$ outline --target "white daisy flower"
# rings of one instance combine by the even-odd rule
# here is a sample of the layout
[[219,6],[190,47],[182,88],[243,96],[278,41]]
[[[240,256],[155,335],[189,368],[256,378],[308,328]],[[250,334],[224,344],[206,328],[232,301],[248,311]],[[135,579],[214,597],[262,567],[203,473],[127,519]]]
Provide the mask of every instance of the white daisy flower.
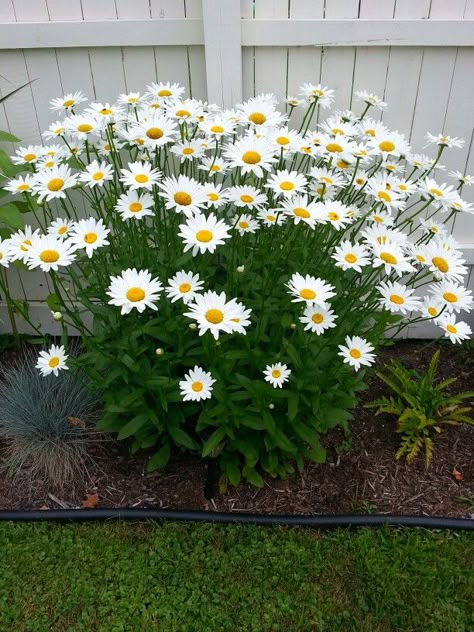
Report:
[[439,185],[434,179],[426,178],[425,180],[419,183],[419,191],[428,195],[434,199],[435,201],[440,203],[443,208],[447,208],[451,207],[452,203],[458,199],[458,195],[453,186],[450,186],[444,183]]
[[304,195],[296,195],[291,198],[283,200],[282,203],[281,210],[285,215],[293,218],[295,224],[303,222],[314,228],[315,224],[321,217],[318,204],[315,202],[310,202],[308,196]]
[[328,305],[324,304],[320,306],[316,305],[307,305],[302,316],[299,319],[301,323],[305,324],[304,329],[320,335],[324,333],[327,329],[336,327],[335,321],[338,317],[333,310],[329,309]]
[[167,102],[167,115],[183,124],[192,122],[198,120],[198,118],[202,113],[202,108],[197,100],[187,99],[182,101],[173,101]]
[[375,210],[370,213],[366,219],[367,222],[372,222],[386,226],[391,226],[395,223],[395,218],[391,215],[389,211],[385,210]]
[[204,157],[201,159],[201,163],[198,167],[198,169],[211,173],[212,175],[219,174],[223,174],[228,170],[228,165],[225,161],[218,157]]
[[427,264],[437,280],[445,279],[455,281],[461,281],[468,271],[467,267],[463,265],[465,262],[460,252],[453,249],[447,249],[439,240],[433,240],[426,245]]
[[31,227],[27,225],[24,229],[12,234],[8,240],[10,254],[12,261],[20,260],[24,262],[26,261],[28,251],[31,247],[33,238],[39,235],[39,231],[37,228],[34,232]]
[[228,200],[233,203],[237,207],[241,208],[245,207],[249,209],[255,209],[260,210],[267,202],[267,195],[256,188],[251,186],[234,186],[227,189]]
[[427,144],[435,144],[439,146],[447,147],[451,147],[462,148],[465,143],[464,139],[456,137],[452,137],[442,134],[434,135],[428,132],[427,132],[425,137],[427,141]]
[[57,377],[59,370],[68,370],[69,367],[67,366],[66,361],[68,359],[68,355],[66,354],[64,346],[58,346],[53,344],[48,351],[41,351],[39,354],[36,367],[44,377],[52,373]]
[[335,138],[331,135],[326,134],[321,136],[320,143],[318,147],[318,152],[322,154],[327,159],[333,158],[336,161],[343,161],[347,167],[353,160],[353,151],[355,144],[347,138],[343,137],[339,137]]
[[15,155],[10,156],[11,160],[15,165],[30,164],[35,164],[44,154],[44,147],[37,145],[30,145],[26,147],[20,147],[16,150]]
[[39,267],[42,271],[47,272],[51,270],[56,271],[61,267],[69,266],[75,260],[74,247],[70,242],[54,235],[49,234],[47,235],[36,235],[32,237],[31,244],[26,256],[26,263],[31,270]]
[[380,300],[380,304],[386,309],[394,313],[400,313],[404,315],[413,311],[417,311],[421,309],[420,299],[414,295],[415,290],[410,289],[398,282],[382,282],[376,287],[382,297]]
[[277,152],[282,153],[286,156],[288,156],[295,152],[299,146],[303,143],[303,138],[297,131],[289,129],[287,126],[273,130],[269,130],[267,136],[268,140],[272,143]]
[[364,141],[373,138],[385,136],[390,133],[389,129],[380,121],[375,120],[370,118],[364,118],[362,121],[358,122],[359,131],[360,135],[365,137]]
[[463,212],[471,214],[474,214],[474,204],[469,202],[465,201],[459,197],[456,200],[452,201],[450,209],[459,212]]
[[19,193],[27,193],[32,191],[34,183],[34,174],[24,174],[26,175],[19,176],[5,184],[2,184],[2,188],[7,191],[15,195]]
[[442,328],[445,333],[445,336],[453,343],[459,343],[470,338],[472,331],[469,325],[463,321],[456,322],[456,318],[454,314],[443,315],[439,316],[438,325]]
[[95,186],[103,186],[105,182],[113,179],[113,168],[105,161],[97,162],[99,161],[95,160],[87,166],[85,171],[79,175],[79,180],[84,183],[86,183],[91,189]]
[[317,101],[320,106],[326,109],[330,107],[334,99],[334,90],[328,88],[319,84],[304,83],[301,89],[300,95],[310,102]]
[[372,247],[377,245],[394,244],[401,246],[405,245],[407,241],[407,238],[405,234],[398,230],[389,226],[386,221],[378,222],[374,219],[374,224],[364,229],[361,233],[362,239],[368,243]]
[[343,228],[351,223],[354,219],[353,210],[348,207],[340,201],[332,200],[327,200],[319,204],[318,208],[319,218],[320,221],[329,223],[337,230]]
[[282,388],[284,383],[288,381],[291,371],[286,364],[278,363],[266,366],[263,372],[265,381],[269,382],[274,388]]
[[265,186],[268,188],[273,190],[277,196],[290,197],[298,193],[304,193],[306,188],[307,182],[306,177],[296,171],[281,170],[270,176]]
[[347,363],[357,371],[363,366],[369,366],[373,364],[375,360],[374,348],[372,344],[360,337],[356,336],[346,336],[345,341],[346,345],[339,345],[340,352],[337,354],[342,357],[343,357],[344,363]]
[[160,172],[152,167],[151,163],[136,161],[138,162],[128,163],[128,169],[121,169],[122,176],[120,180],[126,186],[133,190],[134,189],[143,188],[150,190],[157,184],[161,175]]
[[110,232],[103,223],[102,219],[89,218],[79,220],[74,226],[70,233],[70,240],[76,249],[84,248],[88,257],[92,257],[96,249],[109,244],[107,236]]
[[349,269],[352,269],[358,272],[362,272],[362,267],[370,264],[369,252],[363,244],[354,243],[353,245],[349,240],[343,240],[334,250],[332,257],[336,262],[336,266],[341,268],[345,271]]
[[46,131],[42,133],[42,136],[48,140],[55,139],[55,140],[59,137],[64,136],[66,132],[64,120],[63,122],[62,120],[51,123]]
[[258,230],[260,226],[258,221],[248,214],[240,215],[235,224],[235,228],[242,236],[246,233],[254,233]]
[[249,135],[239,140],[232,144],[227,145],[224,152],[225,157],[228,161],[230,167],[239,167],[242,174],[253,173],[259,178],[263,177],[265,171],[270,171],[272,165],[275,161],[274,152],[272,145],[267,139]]
[[313,167],[310,172],[311,177],[315,179],[319,183],[328,187],[341,187],[344,183],[344,177],[340,173],[334,172],[326,167]]
[[10,249],[10,241],[6,239],[2,239],[0,236],[0,263],[3,267],[7,268],[12,259],[12,253]]
[[286,116],[277,111],[274,104],[259,96],[249,99],[248,101],[237,106],[238,111],[241,112],[240,124],[248,124],[256,129],[265,128],[273,128],[281,126],[286,119]]
[[208,199],[207,206],[209,208],[213,206],[217,209],[226,204],[228,200],[228,190],[223,190],[222,184],[215,184],[211,183],[204,186],[204,192]]
[[200,279],[199,274],[194,274],[190,271],[188,272],[181,270],[168,280],[168,285],[166,288],[166,293],[168,297],[173,302],[180,300],[187,304],[195,300],[196,295],[200,292],[203,286],[203,282]]
[[389,131],[389,132],[377,134],[368,140],[369,146],[371,146],[379,152],[385,160],[388,155],[395,156],[406,156],[411,150],[405,136],[396,131]]
[[303,99],[299,99],[296,97],[288,95],[285,100],[285,104],[286,103],[293,108],[298,107],[304,104],[304,100]]
[[143,99],[139,92],[131,92],[124,94],[120,94],[118,98],[118,102],[122,105],[131,106],[134,108],[138,106]]
[[147,94],[153,97],[157,97],[161,99],[178,99],[185,93],[185,88],[181,86],[177,83],[164,82],[154,83],[154,82],[147,86]]
[[155,304],[159,299],[159,295],[162,290],[162,285],[158,279],[153,279],[149,270],[138,270],[129,268],[117,276],[112,276],[107,295],[112,298],[107,303],[120,307],[122,315],[130,313],[134,308],[141,314],[147,307],[156,311],[158,309]]
[[199,213],[189,218],[186,223],[179,226],[180,230],[179,235],[182,239],[184,243],[184,252],[191,249],[194,257],[199,251],[201,255],[206,252],[213,253],[218,245],[224,244],[222,243],[231,236],[229,232],[230,228],[224,221],[220,220],[212,213],[206,218],[203,214]]
[[216,139],[221,139],[222,137],[232,135],[235,129],[236,122],[233,121],[226,118],[222,115],[215,117],[210,117],[199,123],[199,127],[202,131],[204,133],[211,138]]
[[77,181],[77,176],[72,174],[70,167],[64,164],[36,173],[34,180],[33,189],[38,195],[40,201],[44,200],[49,201],[55,198],[66,198],[65,190],[76,185]]
[[372,244],[373,254],[373,266],[378,267],[383,266],[387,275],[394,271],[396,271],[400,277],[405,272],[411,272],[416,269],[410,264],[409,260],[399,245],[392,243],[385,243],[381,244],[377,242]]
[[95,102],[91,103],[89,107],[85,109],[84,114],[90,115],[100,121],[102,118],[107,123],[113,123],[119,121],[123,118],[124,114],[123,109],[114,104],[107,103],[99,103]]
[[50,225],[47,229],[48,234],[50,234],[60,238],[66,238],[75,225],[75,221],[68,219],[59,218],[52,221]]
[[279,225],[283,224],[286,218],[284,213],[277,209],[270,209],[266,210],[262,209],[258,211],[257,217],[262,221],[264,225],[269,226]]
[[452,178],[456,179],[460,184],[467,186],[471,186],[474,182],[474,176],[466,174],[461,173],[463,172],[457,171],[453,171],[449,172],[449,174]]
[[[145,116],[138,124],[133,124],[130,130],[130,135],[143,139],[144,146],[150,149],[160,147],[175,140],[178,135],[178,127],[176,122],[160,113],[154,113],[150,116]],[[121,130],[121,136],[126,137],[125,133]]]
[[444,225],[438,222],[433,219],[427,219],[419,218],[419,222],[422,229],[423,234],[428,235],[442,235],[440,236],[446,235],[447,231]]
[[320,127],[322,132],[334,136],[347,136],[351,137],[356,135],[358,130],[357,126],[352,122],[346,121],[342,121],[338,116],[334,116],[327,119],[322,123]]
[[212,398],[212,386],[216,380],[212,378],[212,374],[203,370],[202,368],[197,365],[185,375],[184,379],[179,382],[180,391],[184,401],[199,401]]
[[171,152],[178,157],[179,157],[181,162],[187,161],[200,158],[203,156],[205,149],[202,144],[202,140],[198,139],[196,140],[186,141],[179,143],[175,143],[171,148]]
[[249,319],[251,310],[247,309],[240,303],[233,299],[227,301],[225,291],[220,294],[212,291],[208,291],[203,294],[196,295],[195,300],[190,306],[190,311],[183,314],[198,323],[200,337],[209,330],[213,337],[218,340],[220,332],[229,333],[237,332],[245,334],[245,327],[251,323]]
[[377,109],[382,110],[386,109],[387,105],[381,98],[374,94],[370,93],[365,90],[361,90],[359,91],[355,91],[355,94],[359,101],[365,103],[370,106],[376,107]]
[[433,319],[438,318],[443,310],[443,304],[436,300],[434,296],[425,296],[420,307],[421,314],[425,318]]
[[291,278],[288,284],[284,284],[289,288],[289,293],[294,297],[291,302],[304,302],[307,304],[312,304],[323,305],[331,298],[336,295],[335,289],[332,285],[327,283],[323,280],[309,275],[304,276],[298,273],[294,273]]
[[50,101],[51,109],[61,111],[69,111],[81,103],[87,102],[87,99],[80,90],[75,92],[62,95],[64,97],[54,98]]
[[445,280],[440,283],[433,284],[430,288],[430,292],[435,300],[445,307],[448,312],[454,312],[458,313],[462,311],[470,312],[473,307],[473,301],[472,292],[463,286],[452,281]]
[[386,176],[377,175],[369,180],[366,189],[369,194],[375,198],[377,202],[381,202],[386,209],[400,209],[404,207],[405,203],[402,197],[402,194],[394,189],[392,187]]
[[140,219],[146,216],[153,216],[154,201],[152,195],[147,192],[139,192],[136,190],[131,190],[128,192],[120,195],[114,208],[121,216],[124,221],[131,219]]
[[173,209],[184,214],[187,217],[191,217],[206,207],[208,203],[208,198],[202,185],[197,181],[184,175],[179,175],[178,178],[172,176],[165,178],[162,182],[158,183],[159,188],[163,191],[158,194],[165,199],[165,205],[167,209]]
[[71,133],[75,137],[80,140],[86,140],[92,135],[101,131],[104,123],[99,121],[93,116],[84,114],[82,115],[73,115],[63,121],[65,130]]

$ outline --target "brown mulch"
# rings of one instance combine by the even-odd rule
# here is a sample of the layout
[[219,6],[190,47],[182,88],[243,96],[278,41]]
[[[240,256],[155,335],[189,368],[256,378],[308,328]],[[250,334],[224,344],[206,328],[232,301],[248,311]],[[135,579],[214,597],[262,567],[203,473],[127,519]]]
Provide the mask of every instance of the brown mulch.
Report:
[[[135,507],[196,509],[266,513],[305,514],[380,513],[474,517],[472,505],[460,501],[460,497],[474,499],[474,426],[446,427],[442,434],[435,437],[432,464],[427,468],[421,455],[410,465],[394,459],[399,442],[394,419],[382,416],[375,417],[373,411],[358,407],[351,426],[352,440],[348,450],[342,449],[343,433],[337,429],[322,438],[328,454],[327,463],[320,465],[308,464],[302,474],[297,473],[284,480],[266,478],[264,488],[258,489],[243,483],[219,492],[209,501],[203,495],[206,476],[204,461],[184,454],[175,456],[165,470],[146,474],[147,454],[130,456],[127,445],[110,440],[93,449],[93,462],[82,480],[62,490],[53,489],[42,482],[19,479],[13,481],[0,471],[0,509],[51,509],[80,507],[87,495],[98,495],[99,507]],[[457,376],[456,390],[474,390],[474,353],[468,349],[441,344],[440,375],[444,377]],[[380,365],[396,357],[413,368],[425,369],[436,346],[425,341],[404,341],[384,350],[381,356]],[[371,401],[383,392],[383,384],[374,376],[370,380],[370,389],[362,394],[364,401]]]

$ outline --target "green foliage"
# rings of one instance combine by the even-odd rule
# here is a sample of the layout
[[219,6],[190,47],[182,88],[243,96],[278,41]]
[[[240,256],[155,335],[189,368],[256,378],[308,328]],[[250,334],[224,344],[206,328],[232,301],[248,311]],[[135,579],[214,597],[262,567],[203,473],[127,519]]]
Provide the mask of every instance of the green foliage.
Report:
[[265,631],[312,632],[466,632],[472,629],[474,538],[468,534],[392,529],[326,532],[255,527],[169,524],[153,525],[110,524],[62,525],[1,523],[0,528],[0,629],[5,631],[144,632],[261,632]]
[[394,394],[371,402],[366,407],[377,408],[377,414],[389,414],[398,416],[397,431],[402,435],[400,447],[396,454],[397,460],[406,455],[407,463],[412,462],[423,448],[427,465],[431,461],[433,445],[433,432],[440,433],[443,425],[457,425],[461,423],[474,424],[474,420],[467,415],[472,407],[463,404],[474,397],[474,392],[463,392],[454,394],[446,392],[446,388],[456,382],[457,378],[453,377],[440,381],[435,380],[440,351],[436,351],[432,358],[428,369],[423,375],[416,371],[408,369],[397,361],[386,367],[387,373],[376,372],[377,376],[385,383]]
[[57,486],[67,483],[75,476],[82,476],[87,459],[87,447],[93,437],[91,423],[98,415],[98,394],[93,393],[84,374],[73,370],[62,372],[57,376],[43,377],[35,367],[37,356],[24,352],[15,362],[1,367],[0,372],[0,437],[6,444],[4,463],[12,474],[26,476],[31,480],[44,479]]

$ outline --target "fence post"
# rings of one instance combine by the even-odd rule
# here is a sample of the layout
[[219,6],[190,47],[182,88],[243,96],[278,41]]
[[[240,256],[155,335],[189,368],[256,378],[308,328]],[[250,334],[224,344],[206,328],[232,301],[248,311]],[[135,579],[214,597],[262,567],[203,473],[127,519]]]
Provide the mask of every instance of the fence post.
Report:
[[235,0],[202,0],[207,84],[208,101],[219,105],[225,108],[229,108],[242,100],[242,63],[240,1]]

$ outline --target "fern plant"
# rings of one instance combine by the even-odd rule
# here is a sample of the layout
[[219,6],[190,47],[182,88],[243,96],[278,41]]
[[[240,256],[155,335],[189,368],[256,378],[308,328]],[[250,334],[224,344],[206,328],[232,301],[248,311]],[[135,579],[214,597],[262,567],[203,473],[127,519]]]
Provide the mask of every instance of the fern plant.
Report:
[[443,425],[456,425],[463,423],[474,425],[474,421],[468,414],[473,406],[465,405],[466,401],[474,397],[474,392],[470,391],[453,394],[446,392],[446,388],[458,380],[454,376],[438,382],[435,378],[441,351],[437,351],[432,358],[428,369],[423,375],[414,370],[408,369],[399,362],[393,361],[385,373],[376,370],[377,376],[393,391],[392,395],[378,399],[366,405],[367,408],[377,408],[376,415],[384,413],[398,416],[397,431],[402,435],[400,446],[396,454],[397,460],[405,456],[408,463],[412,462],[420,452],[424,449],[426,464],[431,463],[434,433],[441,433]]

